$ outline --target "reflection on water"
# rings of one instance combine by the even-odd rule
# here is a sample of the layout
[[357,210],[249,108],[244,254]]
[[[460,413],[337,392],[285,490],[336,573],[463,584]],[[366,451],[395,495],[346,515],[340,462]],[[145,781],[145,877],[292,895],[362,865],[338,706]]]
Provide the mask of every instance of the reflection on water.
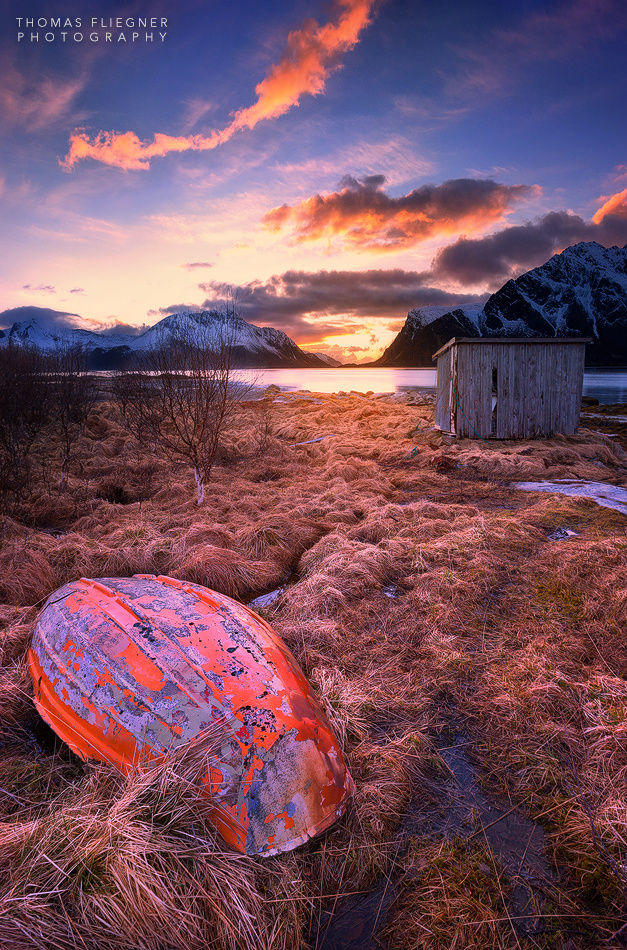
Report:
[[602,404],[623,403],[627,401],[627,371],[617,369],[615,370],[590,370],[584,374],[584,385],[583,389],[584,395],[595,396]]
[[[407,368],[340,368],[329,369],[284,368],[247,371],[255,374],[256,385],[263,386],[276,385],[285,391],[308,390],[315,392],[330,393],[355,391],[363,393],[370,391],[374,393],[392,393],[416,387],[434,391],[436,382],[436,370],[428,368],[413,369]],[[627,402],[627,371],[619,369],[609,370],[591,370],[584,375],[584,395],[594,396],[602,403]]]

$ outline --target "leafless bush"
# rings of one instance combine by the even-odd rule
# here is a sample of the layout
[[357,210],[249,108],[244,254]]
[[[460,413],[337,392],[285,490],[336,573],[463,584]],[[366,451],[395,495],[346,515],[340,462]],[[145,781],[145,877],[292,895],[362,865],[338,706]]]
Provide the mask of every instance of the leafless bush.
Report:
[[171,460],[188,464],[193,471],[197,492],[197,504],[203,504],[205,487],[221,445],[221,439],[236,404],[243,396],[248,387],[233,378],[229,312],[221,327],[191,324],[177,328],[175,334],[141,357],[134,369],[120,377],[113,386],[118,407],[130,431],[135,438]]
[[52,406],[47,392],[46,363],[44,355],[35,349],[10,344],[0,349],[0,491],[20,497],[31,483],[34,468],[36,443],[51,422],[52,416]]
[[65,485],[74,447],[78,438],[84,430],[86,422],[95,402],[96,390],[92,377],[86,373],[86,355],[81,347],[59,347],[49,359],[47,376],[55,440],[60,447],[60,463],[62,475],[62,487]]

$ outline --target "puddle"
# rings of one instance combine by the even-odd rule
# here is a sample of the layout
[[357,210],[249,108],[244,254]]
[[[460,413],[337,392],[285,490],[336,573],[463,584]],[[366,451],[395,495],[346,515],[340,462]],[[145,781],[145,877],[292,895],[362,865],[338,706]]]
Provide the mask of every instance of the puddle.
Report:
[[[449,771],[449,779],[427,791],[435,796],[434,803],[426,805],[425,789],[422,785],[409,807],[398,833],[397,861],[400,865],[413,837],[448,840],[455,836],[478,844],[487,843],[511,882],[512,889],[507,901],[508,911],[513,918],[527,918],[513,921],[519,935],[541,934],[543,926],[541,915],[544,901],[540,887],[557,881],[556,874],[548,862],[547,839],[540,825],[526,817],[506,800],[491,795],[481,787],[480,773],[468,754],[471,742],[461,731],[442,737],[437,746],[441,757]],[[314,932],[313,946],[318,950],[375,950],[382,947],[377,935],[383,930],[390,910],[399,892],[393,879],[382,876],[367,894],[338,901],[334,911],[322,910]]]
[[573,497],[583,497],[594,501],[600,506],[609,508],[627,515],[627,489],[602,482],[586,482],[571,480],[561,480],[553,482],[518,482],[513,484],[514,488],[533,491],[561,493]]
[[[536,887],[556,880],[556,876],[547,859],[547,839],[541,827],[512,806],[509,802],[490,795],[481,786],[479,773],[469,758],[462,738],[458,736],[449,749],[442,749],[440,754],[454,777],[454,788],[449,791],[451,797],[446,812],[442,832],[447,837],[454,834],[475,839],[479,842],[486,841],[509,877],[513,889],[507,904],[513,916],[520,917],[541,911]],[[516,921],[516,929],[523,933],[537,931],[539,921]]]
[[345,901],[339,902],[333,915],[328,911],[322,911],[318,925],[318,937],[311,944],[318,950],[375,950],[382,946],[376,935],[382,929],[391,906],[397,896],[396,887],[385,878],[367,894],[351,899],[349,903]]

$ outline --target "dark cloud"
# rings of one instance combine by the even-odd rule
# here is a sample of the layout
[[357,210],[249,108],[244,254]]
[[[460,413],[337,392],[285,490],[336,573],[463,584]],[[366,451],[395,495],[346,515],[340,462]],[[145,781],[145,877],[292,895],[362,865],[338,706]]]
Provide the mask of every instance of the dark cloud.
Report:
[[79,315],[67,312],[33,306],[22,306],[5,310],[0,313],[0,325],[4,328],[10,327],[16,322],[27,322],[34,319],[42,326],[49,329],[60,328],[79,328],[84,322]]
[[33,306],[24,306],[6,310],[0,313],[0,328],[10,328],[15,322],[27,322],[34,320],[46,330],[81,329],[99,333],[105,336],[112,336],[120,334],[129,335],[136,335],[142,332],[147,328],[147,323],[139,327],[122,322],[113,317],[106,321],[100,321],[83,317],[78,314]]
[[147,312],[147,316],[155,316],[160,318],[171,315],[175,313],[188,312],[195,312],[203,309],[197,304],[185,303],[181,303],[155,309],[152,309]]
[[606,246],[625,243],[627,239],[627,219],[623,206],[615,204],[608,212],[588,222],[579,216],[565,211],[551,212],[535,220],[522,225],[508,227],[483,238],[462,238],[439,251],[433,263],[433,279],[453,280],[464,286],[473,286],[487,283],[492,287],[500,287],[504,281],[546,261],[554,254],[575,243],[582,241],[595,241]]
[[123,321],[119,321],[115,320],[114,322],[99,326],[89,327],[104,336],[125,335],[136,336],[148,329],[149,325],[145,323],[139,326],[129,324]]
[[72,294],[83,293],[85,292],[84,288],[79,287],[75,287],[75,288],[70,289],[69,293]]
[[340,190],[326,194],[317,194],[292,206],[286,204],[273,209],[264,216],[264,223],[271,231],[290,230],[297,242],[339,235],[352,246],[363,249],[385,251],[409,247],[430,238],[481,229],[502,219],[518,201],[540,194],[538,186],[520,185],[504,185],[490,179],[454,179],[435,185],[427,184],[399,197],[393,197],[384,191],[385,175],[371,175],[358,180],[347,175],[340,183]]
[[[374,269],[365,271],[322,271],[318,272],[288,271],[263,282],[257,280],[240,286],[214,281],[198,285],[208,296],[203,307],[222,306],[235,296],[240,314],[249,322],[282,328],[291,336],[303,342],[305,338],[318,338],[322,335],[341,334],[360,328],[363,318],[394,318],[406,313],[410,308],[431,304],[453,306],[477,301],[477,296],[451,293],[426,284],[428,273],[398,269]],[[339,319],[312,323],[326,317]]]
[[189,270],[206,268],[210,268],[215,265],[211,262],[190,262],[182,265],[182,267]]
[[30,284],[26,284],[21,287],[25,290],[29,290],[34,292],[47,293],[56,293],[56,288],[52,285],[46,285],[40,284],[36,285]]

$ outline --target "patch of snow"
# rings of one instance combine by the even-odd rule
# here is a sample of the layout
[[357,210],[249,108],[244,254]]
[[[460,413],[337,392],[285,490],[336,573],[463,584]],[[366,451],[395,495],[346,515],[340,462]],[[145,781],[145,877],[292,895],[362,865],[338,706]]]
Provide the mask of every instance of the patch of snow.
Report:
[[614,415],[590,412],[586,412],[581,414],[583,418],[595,418],[602,419],[607,422],[612,422],[627,423],[627,415],[619,414]]
[[627,489],[601,482],[583,482],[572,480],[561,480],[553,482],[548,481],[542,482],[522,482],[514,483],[513,487],[521,490],[558,493],[573,497],[580,497],[589,499],[595,502],[600,506],[610,508],[623,514],[627,514]]
[[255,611],[270,607],[278,600],[285,590],[284,585],[268,593],[261,595],[248,603],[248,607]]
[[458,311],[462,312],[466,318],[479,328],[479,322],[483,309],[483,303],[457,307],[449,305],[428,305],[423,307],[411,309],[408,314],[407,318],[411,325],[413,330],[418,330],[428,325],[446,314]]
[[548,539],[553,541],[562,540],[567,540],[573,537],[578,537],[580,533],[568,528],[559,527],[548,534]]
[[382,592],[387,598],[394,599],[400,596],[402,592],[398,586],[392,584],[392,585],[385,586],[382,588]]

